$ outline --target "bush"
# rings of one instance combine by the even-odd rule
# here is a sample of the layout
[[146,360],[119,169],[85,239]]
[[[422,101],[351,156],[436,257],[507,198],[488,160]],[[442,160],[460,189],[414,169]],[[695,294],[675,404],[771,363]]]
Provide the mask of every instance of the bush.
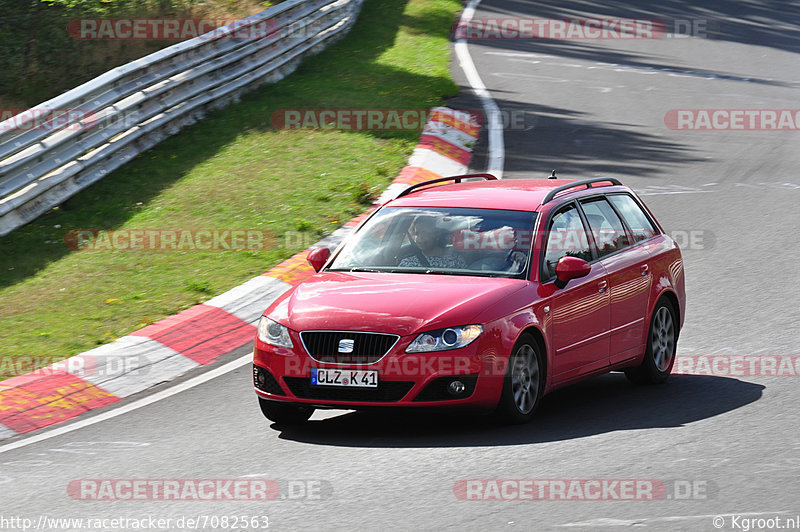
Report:
[[6,0],[0,1],[0,101],[12,102],[22,107],[28,108],[58,95],[113,68],[175,43],[175,41],[147,41],[139,40],[111,41],[74,40],[67,32],[67,24],[74,18],[185,17],[241,18],[267,8],[270,3],[257,0]]

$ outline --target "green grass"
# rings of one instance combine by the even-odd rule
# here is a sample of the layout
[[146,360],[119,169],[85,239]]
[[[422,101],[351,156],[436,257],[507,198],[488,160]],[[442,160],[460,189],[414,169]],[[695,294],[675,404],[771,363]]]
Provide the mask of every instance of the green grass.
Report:
[[[13,360],[64,358],[110,341],[219,294],[264,271],[332,231],[365,208],[375,191],[384,188],[404,165],[419,137],[419,132],[275,131],[269,121],[276,109],[430,108],[458,91],[449,74],[449,29],[461,4],[456,0],[374,0],[366,2],[356,25],[347,37],[318,55],[306,60],[296,73],[277,84],[263,86],[239,102],[168,139],[36,221],[0,239],[0,379],[18,372]],[[246,229],[267,231],[275,237],[275,245],[266,250],[186,251],[70,251],[63,241],[66,231],[86,229]]]

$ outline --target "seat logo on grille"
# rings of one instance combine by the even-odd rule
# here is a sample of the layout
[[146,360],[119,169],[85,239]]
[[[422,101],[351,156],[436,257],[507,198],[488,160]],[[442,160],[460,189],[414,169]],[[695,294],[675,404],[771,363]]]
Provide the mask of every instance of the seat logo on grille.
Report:
[[352,353],[354,349],[354,339],[340,339],[338,346],[338,353]]

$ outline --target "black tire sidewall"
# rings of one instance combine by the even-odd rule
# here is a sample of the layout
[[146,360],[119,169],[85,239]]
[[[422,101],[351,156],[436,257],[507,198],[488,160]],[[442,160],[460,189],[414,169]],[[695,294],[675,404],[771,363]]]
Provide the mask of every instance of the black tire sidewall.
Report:
[[[646,376],[650,382],[657,383],[664,382],[668,378],[675,363],[677,348],[677,324],[675,312],[672,304],[665,298],[661,298],[652,312],[649,326],[645,356],[642,369],[646,372]],[[671,315],[673,326],[673,351],[671,355],[671,359],[667,367],[664,371],[660,371],[656,366],[652,347],[653,341],[653,329],[656,315],[661,308],[666,308]]]
[[[525,423],[531,420],[538,408],[542,394],[545,381],[545,370],[542,361],[542,354],[538,342],[529,334],[523,334],[518,340],[510,353],[504,378],[502,394],[495,413],[506,423],[518,424]],[[538,375],[539,381],[534,405],[530,412],[526,414],[520,412],[513,397],[512,382],[512,372],[517,354],[520,348],[525,345],[529,345],[533,350],[536,357],[539,370]]]

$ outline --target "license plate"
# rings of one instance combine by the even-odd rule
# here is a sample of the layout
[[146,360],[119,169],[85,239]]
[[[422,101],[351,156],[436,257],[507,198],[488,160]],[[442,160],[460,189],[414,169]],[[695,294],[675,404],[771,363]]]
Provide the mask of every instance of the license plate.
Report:
[[378,388],[378,372],[374,370],[348,370],[315,368],[311,368],[311,385],[348,387],[367,388]]

